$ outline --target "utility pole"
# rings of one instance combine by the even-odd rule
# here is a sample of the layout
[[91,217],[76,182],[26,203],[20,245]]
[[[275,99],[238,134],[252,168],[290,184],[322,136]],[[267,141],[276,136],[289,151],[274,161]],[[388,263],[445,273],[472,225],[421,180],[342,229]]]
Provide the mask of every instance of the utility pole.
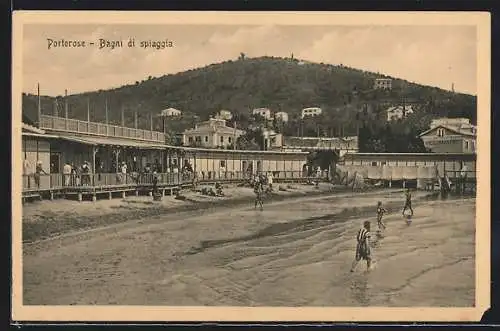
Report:
[[108,126],[109,123],[108,110],[108,102],[106,97],[105,102],[105,122]]
[[67,88],[65,91],[65,118],[68,119],[68,108],[67,93]]
[[40,129],[41,125],[41,107],[40,90],[40,85],[41,84],[37,83],[37,124]]
[[234,129],[233,145],[233,150],[236,150],[236,139],[237,141],[236,134],[236,121],[234,121],[234,125],[233,123]]
[[88,97],[87,100],[87,122],[90,122],[90,97]]

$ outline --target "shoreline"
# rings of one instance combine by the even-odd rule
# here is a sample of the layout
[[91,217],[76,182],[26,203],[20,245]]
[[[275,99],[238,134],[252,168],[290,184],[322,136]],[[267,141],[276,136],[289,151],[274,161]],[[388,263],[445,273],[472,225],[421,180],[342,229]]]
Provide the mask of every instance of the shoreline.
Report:
[[[252,188],[232,186],[224,189],[225,197],[204,196],[194,191],[185,192],[186,200],[178,200],[173,196],[163,197],[162,201],[154,202],[151,197],[146,196],[134,197],[128,197],[124,199],[102,200],[95,202],[84,203],[65,200],[44,201],[24,206],[22,220],[23,244],[33,244],[41,241],[59,237],[74,232],[96,229],[127,222],[167,214],[189,212],[203,212],[215,208],[232,208],[247,204],[253,204],[254,194]],[[264,203],[272,203],[295,198],[328,196],[343,193],[353,192],[352,188],[341,186],[333,186],[329,184],[323,184],[316,188],[312,185],[279,185],[272,194],[265,199]],[[278,191],[279,186],[286,187],[287,191]],[[376,189],[369,189],[362,192],[379,191]]]

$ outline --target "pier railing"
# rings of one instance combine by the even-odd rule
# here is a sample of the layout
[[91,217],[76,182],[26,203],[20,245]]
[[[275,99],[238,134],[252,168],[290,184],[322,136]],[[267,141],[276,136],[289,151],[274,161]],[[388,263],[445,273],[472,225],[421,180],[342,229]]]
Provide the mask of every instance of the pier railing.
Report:
[[101,136],[126,138],[163,143],[165,142],[165,136],[162,132],[138,129],[119,126],[102,123],[85,121],[47,115],[41,115],[40,122],[40,128],[58,131],[89,134]]
[[476,172],[474,171],[469,171],[451,170],[446,170],[445,173],[448,177],[448,178],[453,179],[457,178],[476,179]]
[[[23,175],[22,179],[23,185],[23,192],[41,191],[45,191],[87,187],[92,188],[119,187],[136,187],[153,185],[155,175],[151,173],[95,173],[93,174],[80,174],[74,175],[57,174]],[[157,180],[157,185],[164,186],[173,186],[196,183],[200,184],[207,183],[212,183],[217,181],[224,182],[243,182],[252,179],[254,174],[246,172],[236,171],[209,171],[201,173],[186,172],[182,173],[160,173],[156,174]],[[318,177],[307,176],[301,171],[270,171],[273,175],[273,182],[278,182],[290,180],[305,180]],[[261,174],[267,174],[266,171]]]

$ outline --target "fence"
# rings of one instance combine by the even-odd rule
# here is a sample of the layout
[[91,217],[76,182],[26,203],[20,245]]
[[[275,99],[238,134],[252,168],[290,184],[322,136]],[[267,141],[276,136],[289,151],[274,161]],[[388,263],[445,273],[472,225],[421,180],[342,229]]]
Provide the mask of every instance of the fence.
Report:
[[[366,179],[381,180],[404,180],[427,179],[433,179],[440,175],[436,166],[391,166],[387,165],[381,166],[346,165],[345,165],[340,165],[336,168],[343,172],[356,173]],[[461,170],[453,171],[446,170],[445,173],[451,178],[460,177]],[[466,171],[467,178],[476,178],[476,171]]]
[[[23,191],[44,191],[86,187],[86,186],[96,188],[102,187],[125,186],[133,187],[153,184],[154,175],[150,173],[146,174],[134,173],[99,173],[95,174],[81,174],[75,175],[55,174],[23,175]],[[253,174],[246,172],[201,172],[195,175],[193,172],[181,173],[162,173],[156,174],[157,180],[157,184],[161,186],[173,186],[187,184],[192,184],[194,180],[199,183],[219,181],[226,182],[241,182],[252,178]],[[307,179],[312,177],[304,176],[303,171],[272,171],[274,181]]]
[[102,123],[84,121],[53,116],[46,115],[42,115],[40,126],[43,129],[50,129],[62,131],[72,132],[115,137],[139,139],[142,140],[159,142],[164,143],[165,139],[164,133],[155,131],[130,128]]
[[445,171],[446,176],[451,179],[459,178],[463,178],[476,179],[476,172],[474,171],[466,171],[454,170],[452,171],[449,170]]

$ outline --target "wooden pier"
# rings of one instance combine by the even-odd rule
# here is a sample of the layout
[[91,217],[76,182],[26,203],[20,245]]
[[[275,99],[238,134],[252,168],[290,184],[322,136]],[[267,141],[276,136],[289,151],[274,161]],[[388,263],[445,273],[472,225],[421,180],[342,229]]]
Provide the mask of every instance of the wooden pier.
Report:
[[[79,201],[88,200],[96,201],[100,198],[111,199],[115,197],[125,198],[128,196],[153,195],[153,174],[107,174],[89,174],[85,181],[82,175],[77,176],[57,174],[41,175],[38,184],[33,176],[23,175],[23,182],[22,201],[48,199],[52,200],[58,197]],[[175,195],[182,190],[191,189],[198,185],[213,185],[217,183],[228,184],[238,184],[246,182],[250,179],[251,175],[238,172],[228,172],[226,173],[219,173],[215,176],[208,178],[194,178],[193,174],[167,173],[155,174],[158,178],[156,189],[162,196]],[[305,183],[318,178],[303,176],[302,172],[285,171],[281,172],[274,172],[273,183]]]

